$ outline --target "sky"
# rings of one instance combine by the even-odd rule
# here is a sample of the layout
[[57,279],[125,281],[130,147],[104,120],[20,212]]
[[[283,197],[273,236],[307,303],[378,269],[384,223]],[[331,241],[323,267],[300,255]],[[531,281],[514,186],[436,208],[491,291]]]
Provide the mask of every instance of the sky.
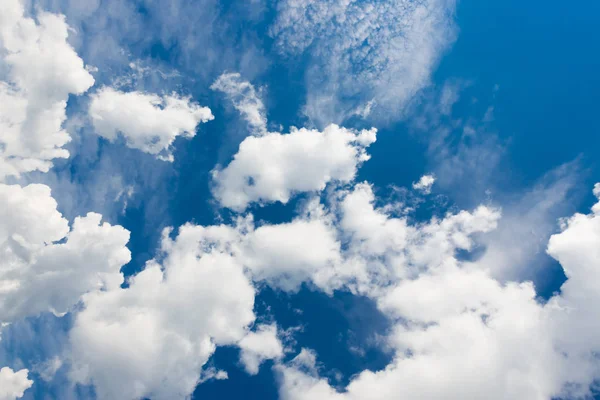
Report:
[[557,1],[391,0],[3,0],[0,11],[0,400],[29,399],[171,400],[184,399],[338,400],[473,399],[575,400],[600,398],[600,164],[600,128],[596,116],[600,90],[600,36],[597,31],[600,3],[585,0],[580,8]]

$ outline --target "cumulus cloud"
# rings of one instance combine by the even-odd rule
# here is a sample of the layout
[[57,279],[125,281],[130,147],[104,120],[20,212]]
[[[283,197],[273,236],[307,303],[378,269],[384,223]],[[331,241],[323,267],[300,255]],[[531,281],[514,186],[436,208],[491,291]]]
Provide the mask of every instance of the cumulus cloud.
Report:
[[322,131],[304,128],[298,129],[292,128],[288,134],[284,134],[271,132],[259,137],[250,136],[241,143],[238,151],[229,165],[222,169],[215,169],[212,176],[215,182],[214,195],[222,205],[241,212],[252,202],[260,202],[265,203],[277,201],[287,203],[294,194],[301,192],[314,192],[323,190],[328,183],[333,182],[347,183],[353,180],[359,165],[370,158],[365,149],[376,140],[376,129],[357,132],[334,125],[330,125]]
[[149,262],[144,270],[130,279],[129,287],[91,293],[83,297],[85,309],[78,314],[70,334],[72,365],[71,377],[74,382],[94,385],[99,399],[184,399],[189,397],[201,377],[200,371],[218,345],[234,345],[246,336],[248,326],[254,321],[254,289],[239,263],[228,251],[226,241],[232,232],[225,227],[207,227],[184,225],[175,240],[170,239],[166,230],[162,245],[163,258]]
[[261,363],[267,360],[278,359],[282,357],[284,353],[283,345],[277,336],[277,325],[258,325],[255,332],[250,332],[238,343],[241,350],[240,359],[248,373],[254,375],[258,373]]
[[432,187],[435,181],[435,176],[433,175],[425,175],[420,178],[418,182],[412,184],[413,189],[417,190],[425,194],[430,194],[431,192]]
[[0,141],[0,179],[10,176],[18,176],[22,173],[37,170],[47,172],[52,165],[52,159],[68,157],[69,153],[62,147],[70,141],[70,136],[62,127],[66,114],[66,104],[70,94],[82,94],[94,84],[94,79],[85,68],[83,62],[67,41],[69,31],[63,15],[39,12],[35,20],[25,16],[22,2],[18,0],[5,0],[0,6],[0,66],[5,67],[0,70],[0,102],[3,106],[0,110],[0,130],[2,134]]
[[274,225],[263,225],[245,235],[238,254],[244,264],[250,271],[254,280],[267,282],[271,287],[290,292],[297,291],[302,283],[316,279],[317,275],[340,261],[340,244],[337,240],[336,233],[325,221],[314,218],[298,218],[289,223]]
[[124,138],[127,146],[155,155],[162,160],[173,161],[172,146],[177,137],[191,138],[195,136],[197,126],[214,118],[209,108],[203,107],[187,98],[175,94],[162,96],[137,91],[125,92],[108,87],[104,87],[91,96],[89,111],[96,132],[101,136],[111,141],[115,141],[121,134]]
[[393,117],[398,118],[398,113],[418,91],[429,83],[430,75],[442,54],[456,38],[454,20],[455,0],[437,0],[415,1],[408,0],[362,1],[334,0],[321,1],[309,0],[285,0],[278,3],[276,20],[270,30],[280,51],[289,55],[310,54],[312,62],[306,76],[308,93],[305,113],[318,124],[338,123],[355,113],[355,109],[366,101],[377,99],[372,115],[379,111],[378,118],[389,118],[390,113],[384,112],[394,110]]
[[57,210],[57,205],[50,192],[50,188],[44,185],[34,184],[26,186],[0,184],[0,322],[8,323],[20,318],[50,311],[59,315],[68,312],[78,301],[81,295],[89,291],[118,287],[124,281],[119,269],[130,260],[130,253],[126,246],[129,239],[129,232],[121,227],[101,222],[101,215],[93,213],[75,219],[71,229],[68,222]]
[[33,385],[33,381],[28,379],[28,371],[26,368],[16,372],[7,367],[3,367],[0,371],[0,400],[15,400],[22,397],[25,391]]
[[396,323],[386,341],[395,351],[394,360],[384,369],[377,372],[365,371],[354,377],[342,393],[335,389],[313,369],[302,368],[296,363],[281,364],[277,367],[281,378],[280,396],[284,399],[299,400],[316,398],[337,400],[422,398],[437,399],[495,399],[516,398],[520,399],[583,398],[590,395],[590,386],[597,380],[600,370],[596,355],[600,347],[597,303],[599,299],[594,283],[598,277],[600,230],[599,206],[595,205],[589,215],[577,214],[565,221],[562,232],[551,237],[547,252],[561,263],[568,278],[561,291],[545,304],[538,302],[533,285],[529,282],[500,283],[491,276],[485,262],[461,262],[454,254],[464,241],[459,239],[439,262],[427,264],[411,278],[403,279],[381,291],[371,293],[381,310]]
[[267,133],[267,121],[265,108],[262,100],[253,85],[249,82],[242,79],[240,73],[224,73],[211,85],[211,89],[225,93],[228,98],[233,104],[235,109],[240,112],[248,124],[251,132],[256,135],[262,135]]

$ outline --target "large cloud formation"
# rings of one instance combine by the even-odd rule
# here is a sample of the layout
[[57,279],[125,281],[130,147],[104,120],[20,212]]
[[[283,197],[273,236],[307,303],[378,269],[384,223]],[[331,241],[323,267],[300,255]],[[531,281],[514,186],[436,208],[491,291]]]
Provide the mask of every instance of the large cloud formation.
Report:
[[93,213],[75,219],[71,230],[68,223],[56,209],[57,205],[50,193],[50,188],[44,185],[34,184],[26,186],[0,184],[0,255],[0,323],[7,323],[23,317],[50,311],[59,315],[68,312],[81,295],[89,291],[118,287],[124,281],[119,269],[130,260],[130,251],[125,247],[129,239],[129,232],[121,227],[101,222],[101,215]]
[[[598,201],[589,214],[577,214],[563,221],[561,232],[551,237],[546,251],[562,265],[568,279],[557,294],[544,303],[538,299],[532,282],[496,280],[487,258],[463,257],[481,244],[481,237],[495,230],[502,215],[500,208],[484,205],[418,222],[411,221],[402,205],[379,199],[372,184],[354,181],[358,167],[369,158],[366,148],[375,141],[376,129],[356,131],[333,124],[321,129],[291,129],[291,133],[268,132],[265,109],[252,85],[235,74],[225,74],[212,87],[226,93],[250,125],[251,136],[245,139],[227,167],[214,169],[214,194],[221,205],[242,213],[255,203],[288,202],[293,195],[305,193],[308,198],[294,218],[281,224],[257,222],[249,212],[229,224],[204,226],[187,223],[174,232],[165,229],[160,250],[142,271],[125,281],[120,269],[130,258],[127,230],[102,222],[102,215],[91,213],[68,224],[46,185],[0,185],[0,324],[50,311],[59,316],[76,308],[65,361],[73,384],[93,385],[99,399],[186,399],[206,377],[225,377],[206,365],[218,346],[238,346],[245,371],[255,375],[265,360],[274,360],[282,400],[504,399],[586,398],[599,378],[600,331],[597,282],[600,277],[600,184],[593,189]],[[352,115],[355,103],[341,99],[371,95],[384,106],[399,107],[427,82],[430,68],[451,37],[438,34],[452,31],[453,1],[282,1],[272,33],[283,51],[326,55],[323,72],[331,76],[323,95],[309,96],[307,111],[315,120]],[[25,16],[21,2],[10,0],[0,4],[0,36],[3,49],[1,100],[9,106],[0,114],[3,133],[0,179],[36,170],[48,171],[54,158],[67,157],[64,146],[70,138],[63,128],[67,96],[85,92],[94,81],[67,42],[67,27],[62,16],[40,13],[36,21]],[[344,388],[333,387],[317,367],[318,353],[303,348],[293,360],[287,360],[276,324],[256,324],[254,306],[257,284],[295,293],[303,283],[330,294],[340,289],[372,298],[393,325],[383,344],[393,352],[393,359],[382,371],[362,371]],[[186,99],[104,89],[93,97],[90,113],[100,134],[112,140],[120,132],[130,146],[169,159],[171,146],[176,136],[191,136],[198,122],[211,118],[210,111]],[[7,367],[0,369],[0,399],[19,398],[32,384],[26,369],[15,372]],[[430,176],[416,182],[414,189],[427,196],[435,179]],[[395,73],[411,78],[403,81],[391,79]],[[332,105],[319,115],[324,100]]]
[[[462,218],[464,231],[450,234],[445,228],[435,234],[453,238],[440,247],[429,248],[428,255],[435,255],[419,268],[411,267],[411,274],[380,291],[370,292],[380,309],[396,323],[386,342],[395,350],[394,361],[383,370],[377,372],[365,371],[355,377],[343,392],[336,390],[315,371],[308,373],[296,363],[278,366],[283,381],[280,391],[282,399],[298,400],[315,398],[345,400],[420,398],[441,399],[485,398],[499,399],[512,398],[524,399],[582,398],[590,395],[590,387],[598,377],[599,365],[596,355],[600,347],[597,303],[600,299],[592,282],[596,282],[599,273],[600,215],[600,201],[589,215],[577,214],[564,222],[564,230],[550,239],[547,252],[561,263],[568,277],[560,292],[544,304],[538,302],[533,284],[526,282],[513,282],[502,284],[492,278],[484,263],[460,261],[455,255],[456,250],[469,243],[466,234],[474,228],[493,227],[493,218]],[[439,226],[450,227],[446,223],[457,216],[449,216]]]
[[[381,372],[364,371],[353,379],[343,392],[319,376],[315,365],[306,366],[306,358],[277,366],[282,382],[280,394],[283,399],[298,400],[317,398],[323,399],[478,398],[512,398],[527,399],[576,398],[589,396],[592,385],[599,376],[600,368],[596,355],[600,348],[597,304],[600,299],[593,283],[597,281],[600,263],[600,199],[588,215],[578,214],[562,222],[564,231],[551,237],[547,252],[561,263],[568,278],[561,291],[545,303],[538,299],[533,283],[516,279],[500,282],[493,273],[497,267],[487,256],[472,260],[458,256],[485,242],[478,238],[496,229],[502,211],[489,206],[479,206],[471,212],[462,211],[419,224],[411,223],[398,203],[380,206],[371,185],[365,181],[329,191],[325,200],[317,198],[307,203],[299,216],[289,223],[255,226],[250,215],[229,230],[230,249],[254,279],[286,291],[294,291],[304,282],[329,293],[339,288],[370,297],[395,325],[385,342],[395,353],[393,361]],[[304,165],[301,159],[289,158],[285,161],[294,167],[276,170],[286,172],[287,187],[294,187],[305,178],[292,172]],[[427,195],[433,180],[428,177],[413,188]],[[323,190],[327,182],[317,188],[297,186],[296,193]],[[250,152],[258,157],[271,149],[258,146]],[[242,184],[231,192],[244,196],[246,188]],[[600,198],[600,185],[595,185],[594,194]],[[298,141],[310,141],[309,136],[299,136]]]
[[73,369],[71,376],[75,382],[94,384],[99,399],[129,399],[148,398],[169,400],[186,398],[191,394],[200,378],[200,371],[218,345],[232,345],[243,339],[249,326],[254,320],[254,288],[243,272],[243,267],[228,251],[221,237],[227,233],[220,227],[205,227],[186,225],[180,228],[176,240],[171,240],[166,231],[162,246],[164,261],[150,261],[144,270],[130,279],[128,288],[91,293],[83,297],[85,309],[78,314],[71,334]]
[[[54,158],[67,158],[70,154],[64,147],[71,139],[63,127],[69,95],[85,93],[95,82],[67,40],[69,29],[63,16],[39,11],[34,18],[26,17],[23,2],[16,0],[7,0],[0,4],[0,136],[0,326],[3,327],[17,320],[47,312],[62,315],[72,310],[84,293],[118,287],[124,281],[119,269],[130,260],[130,251],[125,247],[129,239],[129,232],[121,227],[103,223],[101,214],[91,213],[75,219],[72,225],[61,214],[48,186],[40,184],[20,185],[3,183],[7,178],[16,179],[25,173],[35,171],[47,172],[52,166]],[[7,367],[0,369],[0,399],[17,399],[33,384],[26,369],[15,372]]]

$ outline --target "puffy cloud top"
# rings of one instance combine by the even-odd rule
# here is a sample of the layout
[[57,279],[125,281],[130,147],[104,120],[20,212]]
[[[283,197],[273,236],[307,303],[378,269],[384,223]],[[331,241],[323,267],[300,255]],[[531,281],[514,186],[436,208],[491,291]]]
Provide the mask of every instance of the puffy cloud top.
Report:
[[40,12],[36,20],[24,16],[23,6],[19,0],[5,0],[0,6],[0,45],[3,62],[8,66],[6,75],[0,75],[0,103],[4,104],[0,111],[0,180],[8,176],[17,176],[22,173],[38,170],[46,172],[52,165],[52,160],[56,158],[66,158],[70,154],[62,147],[71,140],[69,134],[61,128],[65,118],[66,103],[70,94],[82,94],[94,84],[94,79],[84,67],[84,63],[67,42],[68,27],[63,16]]
[[11,369],[6,367],[0,369],[0,400],[15,400],[22,397],[25,391],[32,386],[33,382],[28,379],[28,369],[25,369],[15,372]]
[[101,223],[101,215],[93,213],[75,219],[71,230],[68,223],[56,209],[57,205],[51,195],[49,186],[36,184],[25,186],[0,184],[0,293],[0,322],[11,322],[17,319],[50,311],[60,315],[70,310],[78,301],[81,295],[90,291],[118,287],[124,281],[119,269],[130,260],[130,253],[126,246],[130,233],[122,227]]
[[322,131],[305,129],[292,129],[289,134],[270,133],[257,137],[248,137],[240,145],[238,152],[229,165],[222,169],[217,169],[212,173],[215,183],[214,194],[223,206],[242,212],[251,202],[277,202],[287,203],[293,194],[303,192],[314,192],[323,190],[328,183],[335,182],[348,183],[354,179],[358,166],[370,158],[365,149],[376,140],[376,129],[357,132],[334,125],[330,125]]
[[115,141],[120,133],[125,139],[127,146],[155,155],[162,160],[173,161],[171,150],[173,143],[178,136],[189,138],[194,137],[197,126],[214,118],[209,108],[203,107],[187,98],[176,95],[166,95],[162,96],[135,91],[131,92],[124,92],[108,87],[104,87],[92,96],[89,111],[96,132],[101,136],[111,141]]

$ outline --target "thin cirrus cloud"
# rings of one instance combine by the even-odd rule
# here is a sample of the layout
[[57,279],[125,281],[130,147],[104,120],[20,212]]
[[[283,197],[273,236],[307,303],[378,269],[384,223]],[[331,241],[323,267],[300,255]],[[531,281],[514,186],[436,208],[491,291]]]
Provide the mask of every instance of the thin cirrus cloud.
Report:
[[232,103],[235,109],[241,114],[248,124],[250,131],[253,135],[262,135],[267,133],[267,122],[265,106],[260,96],[260,94],[250,82],[243,80],[240,73],[222,73],[210,87],[212,90],[219,91],[225,94]]
[[353,115],[372,116],[379,120],[388,120],[392,109],[394,118],[420,89],[428,85],[432,71],[443,53],[456,39],[454,15],[456,5],[454,0],[436,0],[414,1],[410,0],[356,1],[339,0],[311,1],[283,0],[277,4],[277,16],[269,31],[281,53],[295,57],[307,53],[311,58],[306,74],[307,96],[304,112],[313,121],[323,126],[331,122],[340,123]]

